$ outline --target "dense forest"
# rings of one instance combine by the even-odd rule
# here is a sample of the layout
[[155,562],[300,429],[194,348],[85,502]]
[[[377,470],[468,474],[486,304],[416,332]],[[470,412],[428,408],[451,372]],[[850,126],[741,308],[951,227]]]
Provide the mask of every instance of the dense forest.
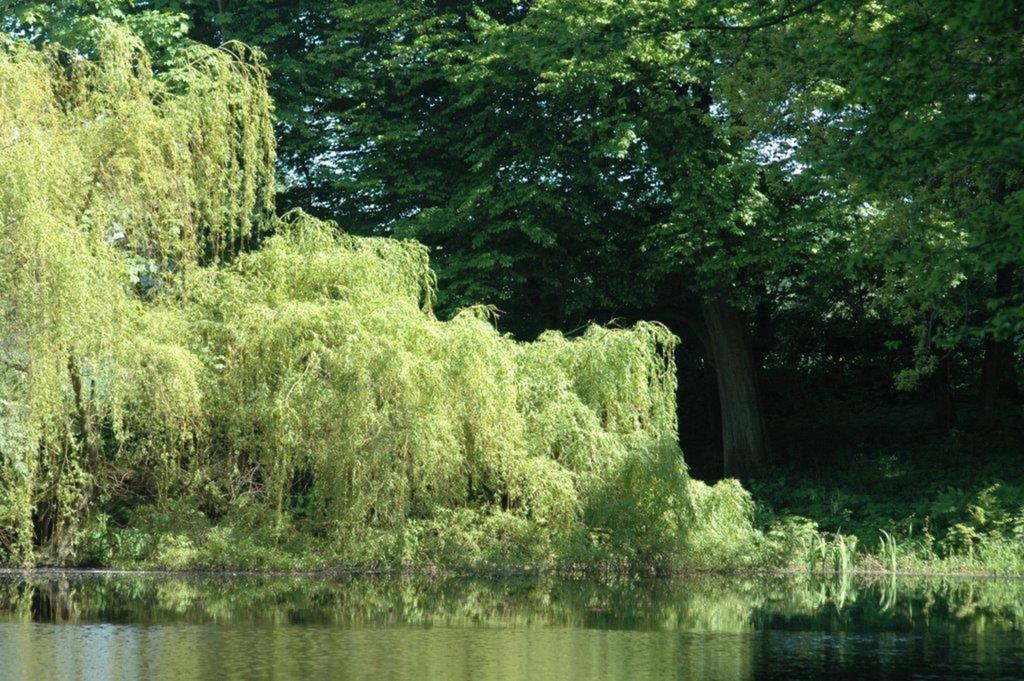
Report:
[[1024,7],[1012,0],[535,1],[299,0],[0,1],[0,563],[191,567],[392,566],[726,568],[852,567],[1024,571],[1024,402],[1018,378],[1024,347]]

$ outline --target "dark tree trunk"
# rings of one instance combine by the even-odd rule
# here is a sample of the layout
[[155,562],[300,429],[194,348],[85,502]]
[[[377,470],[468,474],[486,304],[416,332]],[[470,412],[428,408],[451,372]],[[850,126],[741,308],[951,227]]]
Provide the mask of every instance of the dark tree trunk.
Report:
[[948,354],[940,359],[932,380],[933,384],[932,391],[936,427],[943,432],[949,431],[957,424],[957,420],[951,383],[952,363]]
[[[979,395],[981,404],[982,423],[987,426],[994,425],[996,406],[999,397],[1014,396],[1017,388],[1012,346],[1009,340],[990,337],[985,340],[984,355]],[[1005,265],[997,270],[995,292],[995,297],[999,299],[1008,297],[1012,292],[1014,269],[1013,265]]]
[[82,450],[86,455],[91,454],[94,441],[91,424],[83,392],[82,378],[75,359],[71,356],[68,361],[68,370],[75,406],[75,422],[81,442]]
[[707,330],[708,348],[716,375],[721,414],[723,461],[725,475],[744,478],[761,473],[768,459],[769,443],[763,409],[752,352],[750,332],[742,314],[723,297],[702,300],[702,313]]

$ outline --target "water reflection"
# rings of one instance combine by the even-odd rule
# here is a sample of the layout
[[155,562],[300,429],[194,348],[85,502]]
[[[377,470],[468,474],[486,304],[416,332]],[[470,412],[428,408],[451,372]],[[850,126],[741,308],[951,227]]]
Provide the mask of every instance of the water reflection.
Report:
[[916,671],[940,678],[1024,676],[1024,582],[914,579],[840,580],[799,576],[742,579],[702,578],[672,580],[418,577],[349,577],[343,578],[45,574],[0,575],[0,659],[4,678],[287,678],[483,679],[646,678],[736,679],[829,676],[910,676]]

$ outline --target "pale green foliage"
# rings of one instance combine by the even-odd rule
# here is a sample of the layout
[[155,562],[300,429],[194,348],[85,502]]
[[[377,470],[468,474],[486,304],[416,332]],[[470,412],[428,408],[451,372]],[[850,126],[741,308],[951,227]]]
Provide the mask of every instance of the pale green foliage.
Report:
[[[432,280],[424,249],[416,243],[337,236],[336,227],[300,215],[288,222],[259,252],[243,255],[228,268],[198,271],[189,284],[188,314],[200,337],[198,349],[209,359],[209,402],[218,450],[231,450],[233,469],[254,468],[280,523],[289,507],[319,530],[355,536],[365,527],[396,528],[411,520],[430,520],[441,510],[465,507],[527,519],[542,541],[584,536],[584,511],[637,486],[648,505],[617,503],[617,513],[602,518],[602,524],[631,523],[636,515],[659,527],[670,508],[682,514],[687,482],[680,453],[675,445],[673,338],[662,326],[643,324],[627,331],[594,327],[575,341],[550,332],[534,343],[520,343],[498,333],[484,308],[465,310],[449,321],[438,321],[431,312]],[[631,541],[650,542],[650,537],[630,532]],[[666,525],[677,538],[683,522]]]
[[257,56],[240,48],[235,53],[198,47],[186,51],[188,62],[157,77],[138,39],[124,30],[104,23],[96,60],[57,50],[37,50],[14,41],[0,45],[0,299],[0,455],[0,550],[27,561],[34,538],[58,559],[71,554],[75,527],[116,458],[129,454],[141,464],[182,454],[200,423],[197,362],[180,347],[181,327],[175,315],[148,309],[131,290],[131,272],[145,289],[204,256],[221,254],[250,237],[272,209],[273,148],[269,102]]
[[[321,557],[337,562],[560,563],[678,564],[695,551],[715,556],[732,555],[692,528],[697,521],[728,538],[730,523],[750,535],[750,500],[739,486],[703,491],[696,509],[676,435],[674,336],[661,325],[642,323],[628,329],[591,328],[575,339],[551,331],[528,344],[497,332],[489,307],[469,308],[442,322],[432,312],[436,286],[425,248],[415,242],[351,237],[300,212],[273,219],[273,147],[263,69],[248,48],[188,49],[181,64],[155,75],[137,38],[119,28],[103,25],[97,60],[10,43],[0,50],[0,309],[4,315],[0,349],[0,557],[8,562],[93,560],[222,566],[287,564],[285,545],[304,553],[315,536]],[[254,237],[273,233],[258,250],[246,249]]]
[[753,526],[754,503],[749,493],[735,480],[727,479],[710,486],[698,481],[692,481],[690,488],[695,517],[689,543],[692,554],[691,562],[702,568],[713,569],[725,565],[740,567],[758,567],[763,558],[762,551],[763,535]]

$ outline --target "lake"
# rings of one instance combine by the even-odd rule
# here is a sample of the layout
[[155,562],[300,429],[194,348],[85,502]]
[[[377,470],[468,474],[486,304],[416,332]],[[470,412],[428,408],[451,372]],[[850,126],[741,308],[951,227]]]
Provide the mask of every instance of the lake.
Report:
[[591,679],[918,678],[923,679],[1024,678],[1024,582],[1008,580],[819,577],[558,579],[547,577],[478,578],[429,576],[321,577],[128,574],[65,572],[0,573],[0,679]]

